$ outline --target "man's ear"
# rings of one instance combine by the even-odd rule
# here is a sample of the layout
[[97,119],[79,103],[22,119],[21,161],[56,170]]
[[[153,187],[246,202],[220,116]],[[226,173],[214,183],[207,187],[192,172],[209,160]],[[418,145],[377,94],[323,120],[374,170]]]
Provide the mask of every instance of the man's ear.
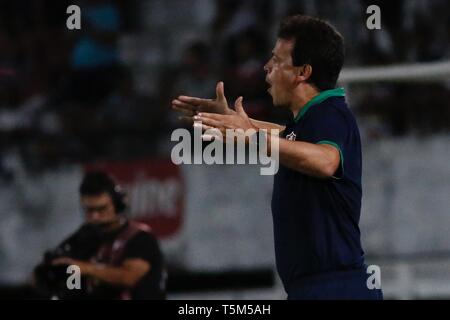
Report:
[[308,80],[311,77],[312,73],[312,66],[308,64],[306,64],[302,66],[297,68],[297,81],[300,82],[304,82]]

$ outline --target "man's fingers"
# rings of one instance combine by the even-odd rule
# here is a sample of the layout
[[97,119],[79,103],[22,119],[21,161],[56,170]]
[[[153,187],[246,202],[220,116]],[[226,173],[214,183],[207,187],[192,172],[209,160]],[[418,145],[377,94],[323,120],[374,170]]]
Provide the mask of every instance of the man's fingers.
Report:
[[207,117],[202,118],[198,118],[197,116],[195,117],[194,118],[195,122],[200,122],[204,125],[206,125],[212,127],[219,128],[223,127],[223,125],[222,121],[210,118],[205,118]]
[[175,100],[177,100],[183,103],[190,105],[196,110],[198,110],[199,106],[209,106],[212,101],[211,99],[204,99],[195,97],[185,96],[180,96]]
[[196,120],[201,121],[203,118],[208,119],[212,119],[220,121],[224,120],[229,115],[224,115],[213,113],[203,112],[201,112],[194,116],[194,120]]
[[[197,105],[193,105],[185,102],[183,102],[177,99],[174,99],[172,102],[172,107],[175,107],[191,111],[197,111],[198,107]],[[175,109],[178,110],[180,109]]]
[[219,128],[223,127],[223,125],[221,121],[219,121],[212,119],[205,119],[207,118],[201,120],[202,124],[208,126],[212,127]]
[[196,128],[201,128],[203,132],[204,131],[211,129],[216,129],[212,127],[202,123],[203,122],[199,122],[195,121],[193,124],[193,127]]
[[172,105],[172,109],[182,112],[184,116],[189,117],[191,117],[195,115],[196,113],[196,111],[188,110],[182,107],[179,107],[175,105]]

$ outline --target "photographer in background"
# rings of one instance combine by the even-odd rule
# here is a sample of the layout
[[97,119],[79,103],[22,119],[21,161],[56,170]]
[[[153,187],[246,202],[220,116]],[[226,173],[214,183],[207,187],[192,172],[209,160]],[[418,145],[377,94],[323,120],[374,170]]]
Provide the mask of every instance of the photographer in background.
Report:
[[[36,267],[34,272],[35,286],[42,293],[62,299],[164,299],[166,278],[163,257],[156,239],[147,226],[128,220],[123,214],[126,209],[124,194],[110,177],[102,172],[92,172],[86,174],[80,186],[80,196],[81,204],[85,214],[86,223],[76,232],[62,243],[54,250],[46,253],[43,263]],[[82,281],[80,289],[68,289],[66,283],[68,277],[67,270],[68,265],[75,265],[80,268]]]

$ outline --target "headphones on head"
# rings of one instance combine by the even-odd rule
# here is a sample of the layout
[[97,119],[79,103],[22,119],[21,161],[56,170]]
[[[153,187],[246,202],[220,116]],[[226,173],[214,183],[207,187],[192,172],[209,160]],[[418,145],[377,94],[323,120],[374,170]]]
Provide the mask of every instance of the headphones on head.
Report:
[[127,208],[126,197],[126,193],[119,184],[117,184],[113,178],[105,172],[101,171],[93,171],[86,173],[80,187],[80,195],[95,195],[104,192],[110,195],[115,209],[118,214],[123,214]]

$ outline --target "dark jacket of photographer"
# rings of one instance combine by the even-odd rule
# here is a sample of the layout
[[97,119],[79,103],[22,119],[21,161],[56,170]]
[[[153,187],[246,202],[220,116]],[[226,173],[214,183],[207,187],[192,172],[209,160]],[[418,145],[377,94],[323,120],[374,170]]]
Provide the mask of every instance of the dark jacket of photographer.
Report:
[[[148,226],[135,222],[127,221],[117,229],[106,233],[100,231],[98,227],[87,225],[83,226],[54,250],[46,254],[44,262],[35,269],[35,275],[37,287],[50,296],[56,296],[61,299],[165,299],[165,286],[166,276],[162,253],[157,240]],[[110,267],[120,267],[124,261],[132,259],[140,259],[146,261],[150,266],[149,270],[132,286],[122,286],[110,284],[90,276],[83,276],[80,290],[69,290],[66,285],[67,273],[59,266],[53,266],[52,262],[59,257],[67,257],[87,262],[91,265]]]

